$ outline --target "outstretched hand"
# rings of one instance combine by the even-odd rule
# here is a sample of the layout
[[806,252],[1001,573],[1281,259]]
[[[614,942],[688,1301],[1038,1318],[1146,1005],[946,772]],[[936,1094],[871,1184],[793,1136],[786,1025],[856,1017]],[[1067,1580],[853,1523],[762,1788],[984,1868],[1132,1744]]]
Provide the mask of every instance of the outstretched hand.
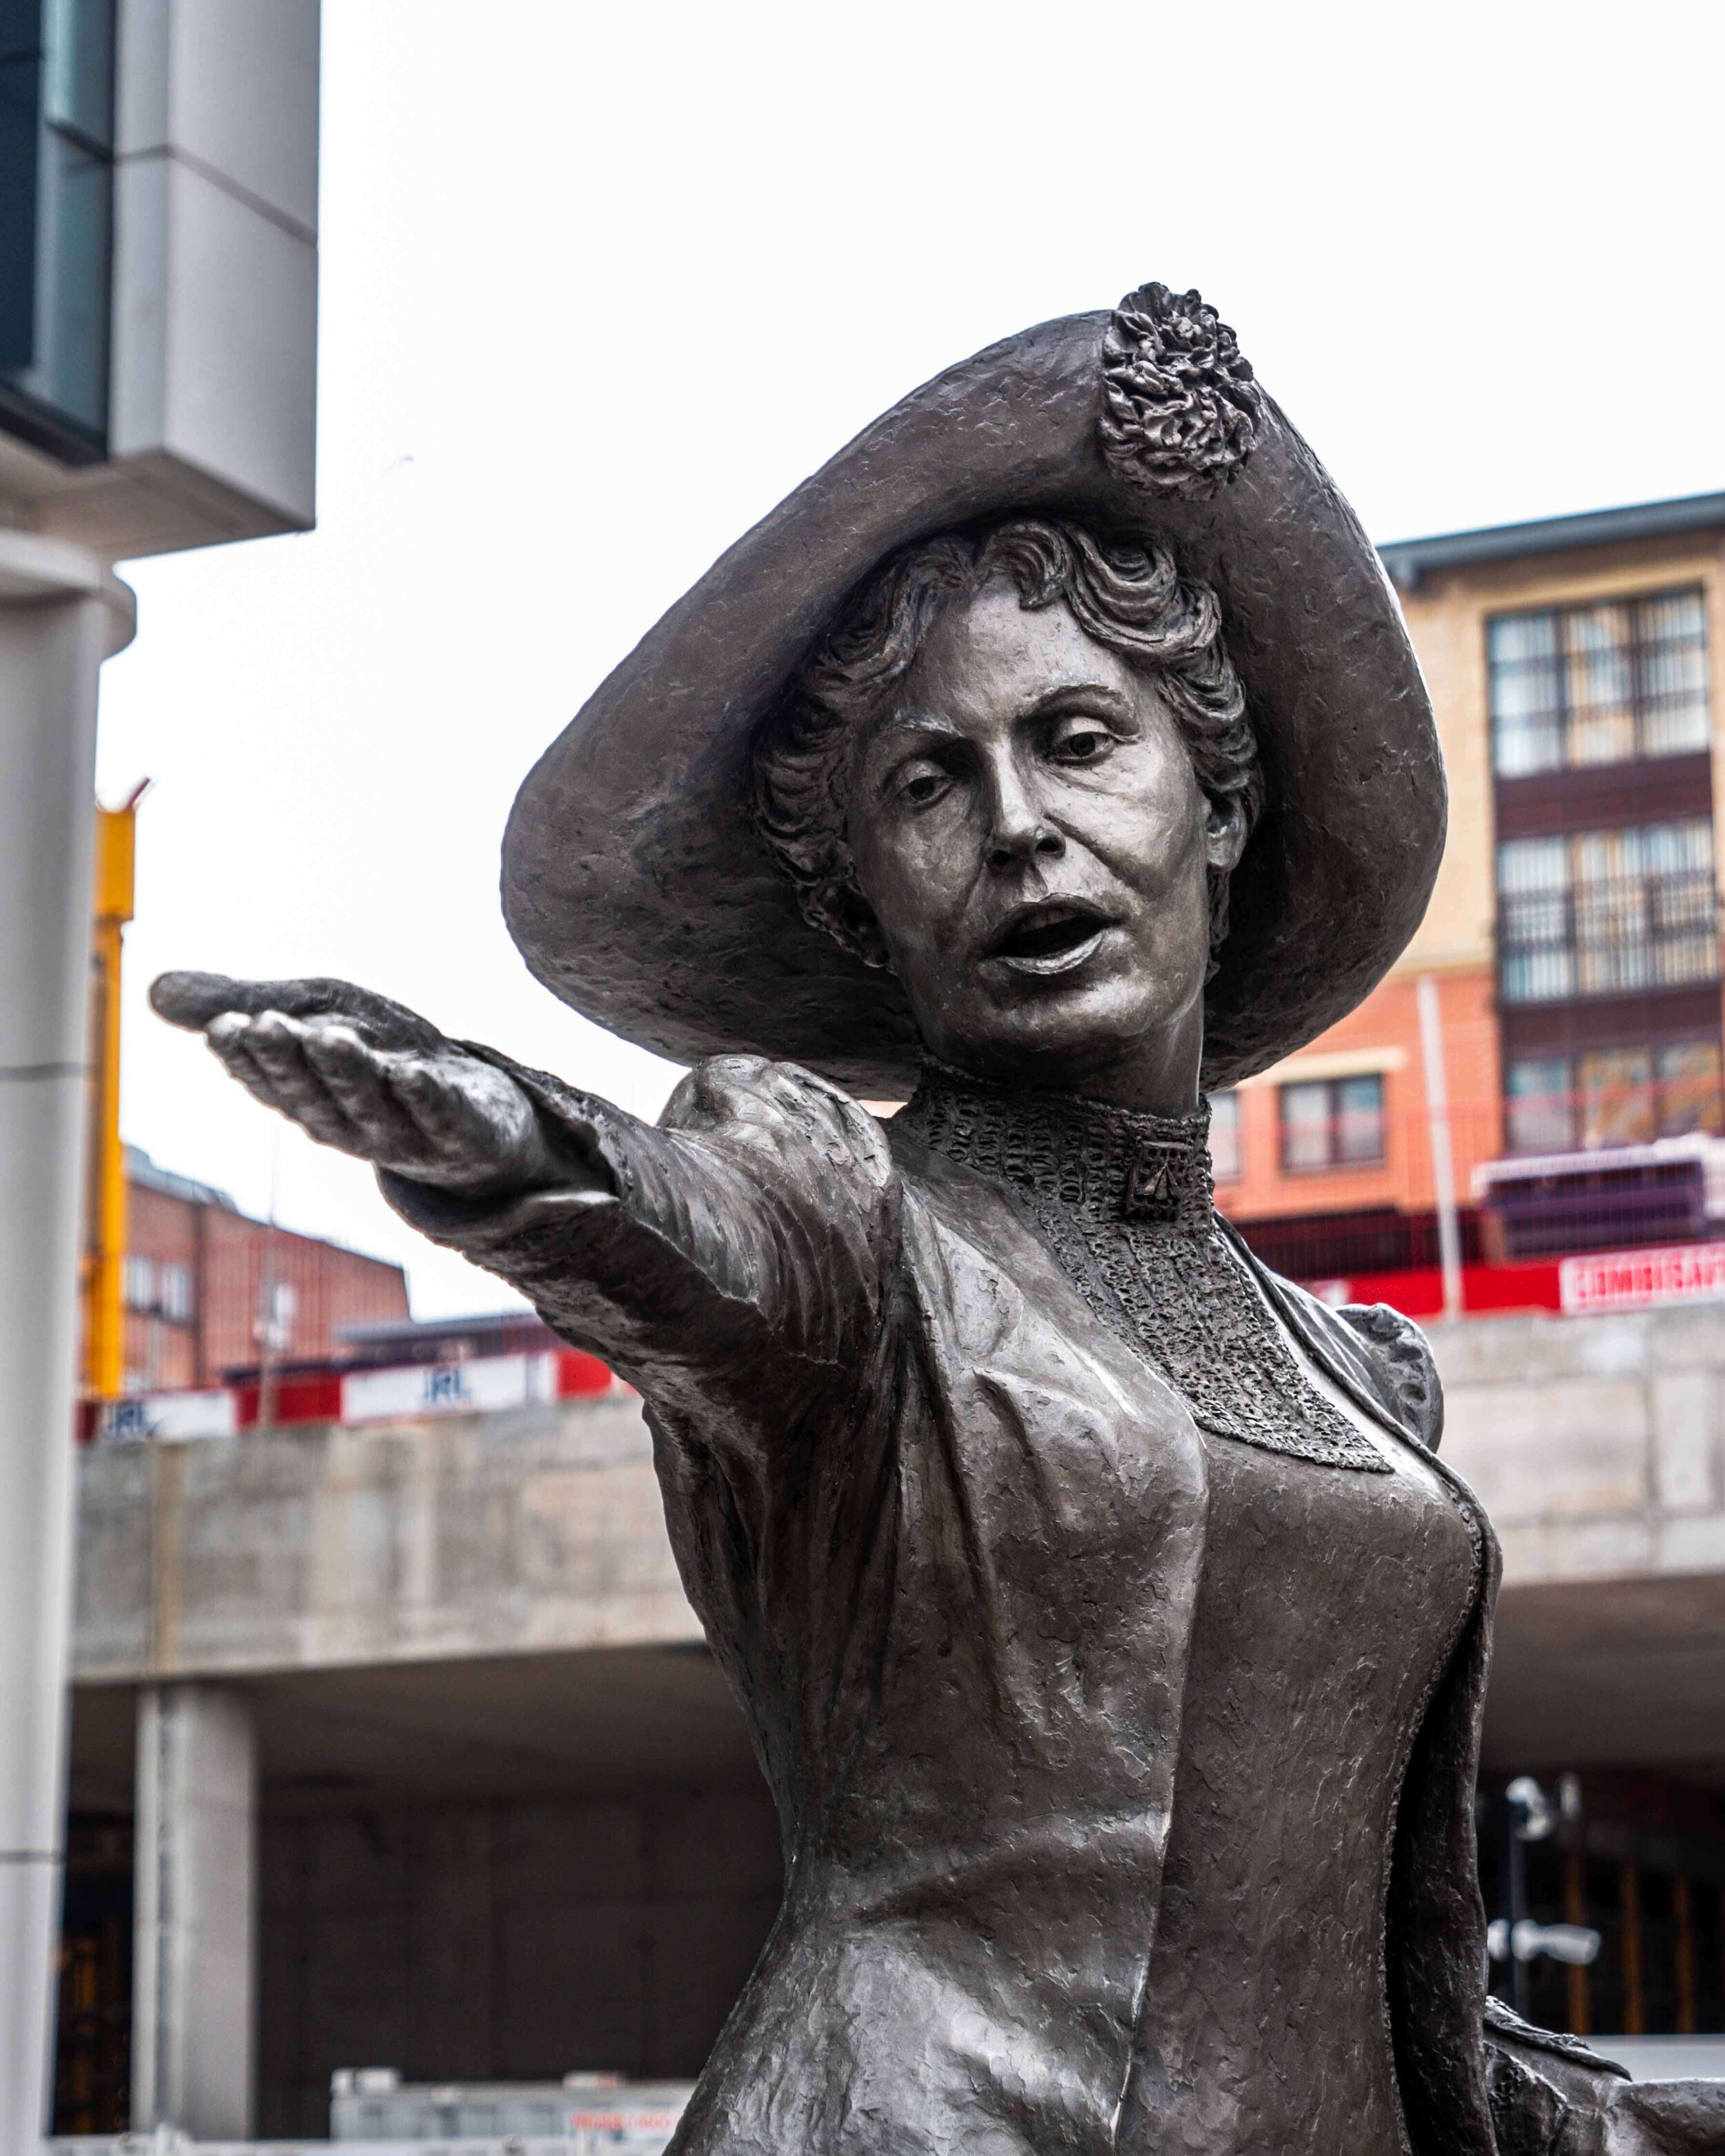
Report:
[[449,1040],[418,1014],[350,983],[326,980],[250,983],[217,975],[169,973],[151,986],[151,1004],[163,1018],[189,1029],[200,1029],[224,1066],[259,1100],[297,1122],[315,1138],[414,1181],[474,1196],[541,1187],[558,1178],[533,1101],[511,1077]]

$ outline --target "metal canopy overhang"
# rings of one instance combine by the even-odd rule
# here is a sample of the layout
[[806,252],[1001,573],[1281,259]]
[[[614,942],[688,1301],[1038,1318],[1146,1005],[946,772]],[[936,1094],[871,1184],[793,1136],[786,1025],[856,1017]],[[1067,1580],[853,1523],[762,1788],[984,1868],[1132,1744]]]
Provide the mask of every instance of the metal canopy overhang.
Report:
[[1377,549],[1394,584],[1403,591],[1415,590],[1425,575],[1435,571],[1725,528],[1725,491],[1385,543]]

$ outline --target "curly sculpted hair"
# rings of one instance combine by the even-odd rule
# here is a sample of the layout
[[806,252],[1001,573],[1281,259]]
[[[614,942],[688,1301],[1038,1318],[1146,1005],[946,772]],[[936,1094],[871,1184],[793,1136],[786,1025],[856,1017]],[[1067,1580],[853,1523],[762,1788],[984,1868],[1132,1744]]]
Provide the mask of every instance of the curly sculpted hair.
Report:
[[[870,965],[886,964],[871,915],[858,884],[846,832],[849,782],[855,728],[887,688],[910,670],[932,626],[955,598],[972,597],[993,579],[1010,580],[1027,611],[1064,602],[1082,630],[1153,682],[1178,726],[1201,788],[1214,806],[1240,805],[1249,835],[1263,804],[1265,781],[1240,681],[1223,646],[1220,604],[1208,585],[1181,578],[1168,549],[1155,541],[1111,545],[1071,521],[1013,517],[974,530],[946,533],[893,556],[854,599],[754,746],[755,820],[771,851],[797,886],[804,916]],[[1209,974],[1228,928],[1228,870],[1209,870]]]

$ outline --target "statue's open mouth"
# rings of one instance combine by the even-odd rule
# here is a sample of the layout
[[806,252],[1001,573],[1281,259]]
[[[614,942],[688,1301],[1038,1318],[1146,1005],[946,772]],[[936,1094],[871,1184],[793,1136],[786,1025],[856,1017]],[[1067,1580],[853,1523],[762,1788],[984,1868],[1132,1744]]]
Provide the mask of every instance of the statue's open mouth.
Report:
[[1083,962],[1111,922],[1099,909],[1080,901],[1045,901],[1019,909],[988,944],[986,956],[1005,963],[1017,971],[1042,973],[1060,972]]

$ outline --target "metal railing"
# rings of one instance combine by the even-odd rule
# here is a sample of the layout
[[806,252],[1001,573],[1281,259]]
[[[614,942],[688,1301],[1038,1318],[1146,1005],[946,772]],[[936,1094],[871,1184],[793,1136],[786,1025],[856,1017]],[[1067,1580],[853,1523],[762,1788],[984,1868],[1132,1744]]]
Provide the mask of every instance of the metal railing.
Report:
[[1653,877],[1602,880],[1559,888],[1500,891],[1498,897],[1497,945],[1500,993],[1504,1004],[1522,1004],[1634,993],[1718,979],[1721,900],[1710,869]]

